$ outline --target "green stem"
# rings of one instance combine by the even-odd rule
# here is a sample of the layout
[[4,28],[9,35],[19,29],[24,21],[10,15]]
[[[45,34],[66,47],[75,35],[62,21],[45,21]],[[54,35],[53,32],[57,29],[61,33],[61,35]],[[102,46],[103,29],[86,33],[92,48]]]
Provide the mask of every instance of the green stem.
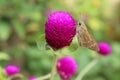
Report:
[[17,74],[16,74],[12,76],[8,77],[8,79],[6,80],[13,80],[15,78],[19,78],[20,80],[24,78],[25,77],[21,74],[19,73]]
[[50,80],[54,80],[54,76],[56,71],[56,67],[57,59],[57,54],[54,55],[53,66],[52,67]]
[[47,74],[47,75],[37,78],[36,80],[44,80],[50,78],[51,74]]
[[97,63],[98,59],[95,59],[92,61],[83,69],[75,80],[82,80],[82,79],[87,72]]

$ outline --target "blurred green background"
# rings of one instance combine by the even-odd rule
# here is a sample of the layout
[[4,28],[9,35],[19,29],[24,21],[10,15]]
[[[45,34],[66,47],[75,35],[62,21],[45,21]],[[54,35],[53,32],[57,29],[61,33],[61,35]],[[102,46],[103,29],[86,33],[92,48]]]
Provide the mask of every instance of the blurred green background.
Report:
[[[46,43],[45,39],[44,26],[48,16],[51,12],[58,11],[65,11],[70,13],[76,20],[77,21],[81,18],[85,20],[87,26],[90,32],[94,37],[97,42],[101,42],[102,41],[106,42],[110,44],[112,48],[112,52],[110,56],[103,57],[98,63],[98,64],[93,67],[85,76],[82,80],[120,80],[120,1],[118,0],[0,0],[0,70],[1,70],[6,66],[9,64],[13,64],[18,66],[21,70],[21,72],[26,78],[30,75],[33,75],[37,77],[50,73],[52,64],[52,60],[53,54],[51,50],[45,50],[45,45]],[[91,55],[96,54],[98,54],[90,50],[78,47],[78,43],[77,42],[76,37],[75,37],[70,47],[66,48],[63,49],[61,53],[63,53],[62,56],[67,55],[69,55],[73,57],[77,62],[79,66],[77,73],[73,78],[72,80],[76,77],[79,72],[91,61],[92,57]],[[6,80],[5,78],[0,71],[0,80]],[[56,77],[56,80],[58,80],[58,77]]]

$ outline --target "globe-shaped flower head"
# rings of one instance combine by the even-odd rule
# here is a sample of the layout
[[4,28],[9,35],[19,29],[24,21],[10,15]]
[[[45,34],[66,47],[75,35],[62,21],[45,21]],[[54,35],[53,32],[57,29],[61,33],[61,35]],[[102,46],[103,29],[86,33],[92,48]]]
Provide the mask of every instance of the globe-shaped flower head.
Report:
[[6,69],[4,69],[7,75],[10,76],[14,75],[20,72],[20,70],[17,66],[13,65],[9,65],[4,68]]
[[36,80],[35,76],[29,76],[28,80]]
[[57,65],[57,71],[60,76],[62,79],[63,80],[68,80],[76,73],[78,65],[77,67],[77,64],[74,59],[69,56],[65,56],[67,57],[64,57],[58,60]]
[[104,42],[101,42],[97,45],[99,45],[99,49],[100,49],[98,53],[104,56],[110,55],[111,53],[111,49],[110,45]]
[[73,37],[74,37],[76,32],[76,28],[75,27],[76,23],[75,21],[69,13],[61,11],[56,11],[58,12],[53,12],[48,18],[48,20],[45,25],[45,31],[46,35],[45,37],[48,44],[49,45],[55,50],[57,50],[66,46],[69,46],[72,41]]

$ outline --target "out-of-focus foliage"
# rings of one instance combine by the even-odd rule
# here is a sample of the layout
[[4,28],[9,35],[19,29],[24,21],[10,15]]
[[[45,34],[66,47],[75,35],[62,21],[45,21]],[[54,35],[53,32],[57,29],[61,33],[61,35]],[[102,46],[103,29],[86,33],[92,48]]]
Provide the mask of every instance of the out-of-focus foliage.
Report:
[[[0,80],[5,80],[6,76],[5,75],[1,73],[4,67],[9,64],[14,64],[20,67],[22,71],[21,71],[26,77],[30,75],[41,76],[49,73],[52,65],[52,61],[53,53],[51,50],[46,50],[45,47],[46,41],[45,43],[44,26],[46,21],[49,14],[54,11],[66,11],[70,13],[76,20],[77,21],[80,19],[84,19],[88,28],[88,29],[93,36],[96,40],[98,42],[103,41],[107,42],[111,45],[112,49],[112,53],[111,55],[106,57],[102,57],[95,67],[91,69],[83,79],[84,80],[120,80],[120,48],[120,1],[118,0],[0,0]],[[70,47],[66,48],[64,48],[61,52],[61,57],[65,55],[70,55],[75,58],[79,66],[78,71],[78,73],[90,62],[94,54],[98,54],[88,49],[87,49],[79,47],[77,42],[76,37],[75,37]],[[73,79],[77,76],[77,74],[75,75]]]
[[4,71],[0,66],[0,80],[6,80],[6,76]]

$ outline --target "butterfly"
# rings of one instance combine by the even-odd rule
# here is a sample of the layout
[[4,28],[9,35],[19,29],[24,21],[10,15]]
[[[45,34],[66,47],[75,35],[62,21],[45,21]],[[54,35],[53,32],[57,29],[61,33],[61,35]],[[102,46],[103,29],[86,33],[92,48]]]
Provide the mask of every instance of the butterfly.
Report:
[[84,22],[83,21],[79,21],[76,28],[77,36],[79,45],[82,47],[84,47],[95,51],[99,51],[99,48],[97,43],[88,31],[86,26]]

